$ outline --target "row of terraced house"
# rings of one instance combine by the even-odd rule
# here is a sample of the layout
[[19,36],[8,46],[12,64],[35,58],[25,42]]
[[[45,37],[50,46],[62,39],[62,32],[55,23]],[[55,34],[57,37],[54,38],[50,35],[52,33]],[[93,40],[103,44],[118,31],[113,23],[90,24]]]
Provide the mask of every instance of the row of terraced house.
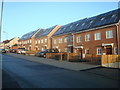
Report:
[[58,25],[45,29],[39,29],[28,33],[22,36],[19,41],[19,47],[25,48],[29,50],[41,51],[45,49],[58,49],[60,53],[61,52],[73,53],[77,53],[81,55],[81,59],[86,57],[84,56],[88,54],[101,55],[116,54],[120,54],[120,16],[119,18],[120,13],[120,9],[115,9],[117,10],[110,11],[106,13],[101,14],[93,17],[87,18],[82,19],[65,25]]

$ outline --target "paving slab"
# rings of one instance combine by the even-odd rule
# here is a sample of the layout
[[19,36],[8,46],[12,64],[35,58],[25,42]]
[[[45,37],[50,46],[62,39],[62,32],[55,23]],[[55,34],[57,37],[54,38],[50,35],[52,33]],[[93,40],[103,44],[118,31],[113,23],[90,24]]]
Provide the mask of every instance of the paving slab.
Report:
[[7,55],[12,56],[19,58],[20,58],[34,62],[46,64],[51,65],[57,67],[63,68],[66,69],[73,70],[77,71],[84,70],[92,68],[100,67],[100,65],[96,65],[88,64],[81,62],[76,62],[62,61],[51,59],[41,58],[43,57],[30,56],[18,54],[12,53],[7,53]]

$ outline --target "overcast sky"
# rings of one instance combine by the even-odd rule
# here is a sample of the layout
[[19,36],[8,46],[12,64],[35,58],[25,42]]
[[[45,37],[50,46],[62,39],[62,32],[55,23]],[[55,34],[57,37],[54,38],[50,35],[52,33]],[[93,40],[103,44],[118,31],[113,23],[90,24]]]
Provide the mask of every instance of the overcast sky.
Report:
[[[10,39],[14,37],[20,37],[26,33],[32,31],[33,31],[39,28],[48,28],[58,24],[62,25],[88,17],[89,17],[101,14],[118,8],[118,3],[116,2],[5,2],[4,5],[3,21],[2,30],[2,41],[8,39]],[[4,30],[4,34],[3,32]]]

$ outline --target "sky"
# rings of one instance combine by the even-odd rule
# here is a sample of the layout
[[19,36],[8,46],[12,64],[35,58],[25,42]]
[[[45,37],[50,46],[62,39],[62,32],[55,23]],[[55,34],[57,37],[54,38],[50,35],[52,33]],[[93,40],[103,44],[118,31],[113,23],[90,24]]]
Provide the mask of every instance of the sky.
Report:
[[95,16],[109,11],[114,10],[118,8],[118,2],[4,2],[3,16],[2,29],[2,37],[1,41],[8,39],[11,39],[15,37],[20,37],[25,34],[31,31],[38,30],[36,29],[43,28],[47,28],[51,27],[55,25],[63,25],[79,20],[84,18],[89,17]]

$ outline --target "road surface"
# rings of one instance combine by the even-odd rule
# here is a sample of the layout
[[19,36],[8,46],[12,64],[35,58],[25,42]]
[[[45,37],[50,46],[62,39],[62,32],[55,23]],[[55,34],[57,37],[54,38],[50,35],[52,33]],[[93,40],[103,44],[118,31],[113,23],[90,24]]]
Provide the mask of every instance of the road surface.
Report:
[[[5,55],[2,55],[2,69],[7,73],[13,78],[14,78],[17,83],[18,83],[21,88],[118,88],[119,83],[118,80],[107,78],[103,76],[97,75],[92,73],[88,73],[83,71],[76,71],[68,70],[61,68],[56,67],[44,64],[37,63],[33,62],[23,59],[15,57],[14,57],[7,55],[3,54]],[[4,76],[2,76],[5,78],[8,78]]]

